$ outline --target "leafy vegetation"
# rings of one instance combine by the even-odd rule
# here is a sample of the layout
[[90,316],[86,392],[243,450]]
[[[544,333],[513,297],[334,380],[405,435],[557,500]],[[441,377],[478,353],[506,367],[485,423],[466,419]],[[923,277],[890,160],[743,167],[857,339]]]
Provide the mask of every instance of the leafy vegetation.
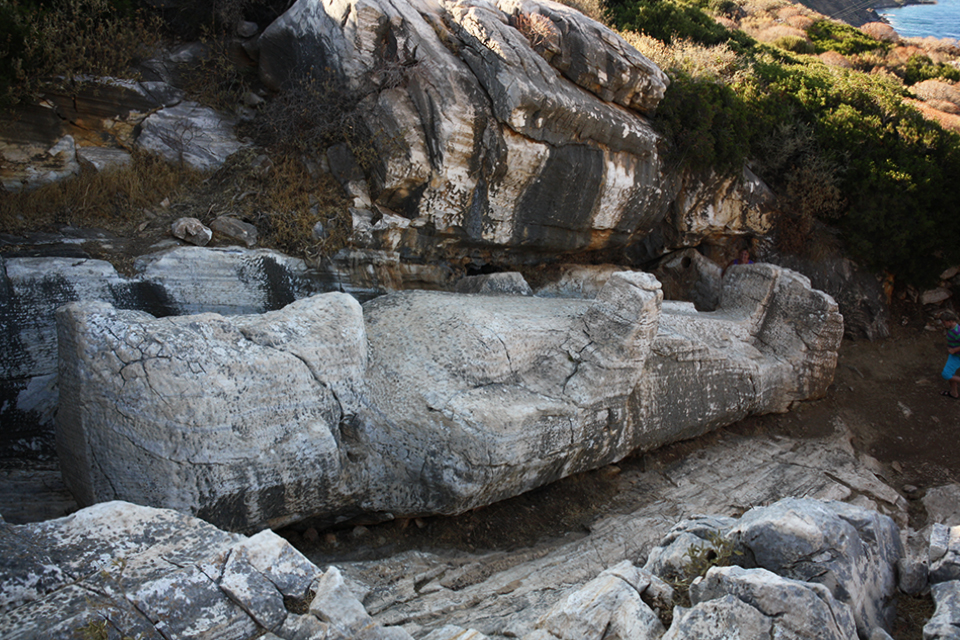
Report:
[[[926,284],[946,266],[960,262],[960,243],[951,241],[960,230],[960,219],[950,176],[960,173],[960,136],[924,118],[904,101],[904,84],[930,78],[952,79],[957,68],[917,55],[899,68],[904,82],[892,73],[875,73],[892,46],[847,25],[825,20],[810,20],[806,32],[815,51],[833,51],[850,57],[871,56],[870,73],[827,64],[803,52],[810,49],[793,42],[783,49],[743,37],[722,39],[724,27],[692,4],[678,0],[659,0],[651,10],[645,0],[629,0],[615,6],[610,15],[620,29],[643,27],[647,33],[665,42],[695,42],[708,51],[722,44],[739,56],[737,75],[690,73],[688,64],[661,54],[659,62],[673,80],[653,122],[669,141],[668,156],[682,168],[737,173],[746,159],[779,195],[783,211],[777,240],[782,250],[798,253],[811,251],[811,231],[819,220],[836,226],[851,253],[870,267],[888,269],[911,283]],[[637,16],[654,15],[653,29]]]
[[669,582],[675,593],[674,597],[676,605],[690,607],[689,589],[692,584],[696,579],[705,576],[712,567],[732,566],[735,556],[741,556],[742,552],[736,549],[733,541],[724,537],[720,532],[714,531],[708,535],[703,544],[692,545],[686,549],[686,561],[679,575],[672,576]]
[[910,57],[902,71],[902,77],[905,85],[912,85],[929,79],[940,79],[955,82],[960,81],[960,68],[943,63],[935,63],[927,56],[919,54]]
[[151,53],[159,42],[160,24],[157,19],[132,10],[129,4],[121,1],[96,0],[0,0],[0,106],[9,106],[35,95],[44,86],[71,87],[85,75],[133,77],[132,66]]
[[720,25],[695,4],[680,1],[658,0],[610,0],[608,7],[610,19],[621,30],[641,32],[668,44],[678,39],[686,39],[705,45],[714,45],[724,43],[730,43],[735,46],[749,46],[753,41],[741,32],[733,32]]
[[850,55],[879,50],[888,50],[891,44],[880,41],[847,24],[829,20],[819,20],[807,29],[807,34],[814,45],[816,53],[822,53],[826,51],[835,51],[844,55]]

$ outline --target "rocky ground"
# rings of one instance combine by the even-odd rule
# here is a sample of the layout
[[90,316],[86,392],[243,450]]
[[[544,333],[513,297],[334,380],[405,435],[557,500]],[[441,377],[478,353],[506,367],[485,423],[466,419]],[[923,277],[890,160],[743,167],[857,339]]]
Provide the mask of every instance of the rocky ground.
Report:
[[[650,492],[649,471],[668,468],[684,457],[702,455],[740,438],[779,436],[801,443],[846,433],[857,453],[865,453],[880,462],[881,477],[909,502],[910,528],[918,530],[929,524],[921,499],[930,488],[959,481],[960,451],[955,445],[960,422],[960,402],[939,396],[945,386],[939,375],[944,353],[942,332],[928,330],[921,309],[895,314],[891,338],[875,342],[843,341],[834,384],[822,400],[804,403],[787,414],[753,417],[695,440],[675,444],[651,453],[630,457],[617,465],[572,477],[505,502],[454,517],[437,517],[320,531],[301,527],[280,532],[318,565],[352,562],[364,563],[390,557],[406,550],[433,550],[450,561],[462,553],[511,552],[526,556],[537,548],[548,549],[563,537],[582,535],[611,514],[634,512],[662,498]],[[922,637],[921,628],[933,611],[930,599],[905,597],[900,599],[900,613],[893,636],[901,640]]]
[[[910,526],[917,531],[928,523],[921,499],[930,488],[960,481],[960,448],[955,447],[957,430],[960,426],[960,402],[939,395],[946,387],[939,375],[944,355],[942,331],[928,328],[928,316],[919,308],[907,307],[893,313],[890,339],[873,342],[843,341],[834,383],[823,399],[802,404],[787,414],[754,417],[695,440],[675,444],[654,452],[631,457],[614,466],[578,475],[504,502],[454,517],[435,517],[382,523],[354,523],[345,528],[318,531],[305,525],[280,532],[318,565],[385,559],[407,550],[434,550],[447,556],[460,553],[515,552],[524,557],[590,530],[599,521],[613,514],[633,512],[659,498],[650,492],[649,469],[662,469],[686,457],[698,456],[734,439],[784,436],[799,443],[829,436],[840,431],[848,433],[854,448],[880,461],[882,478],[910,503]],[[59,479],[54,464],[0,470],[0,512],[9,523],[20,523],[58,517],[76,508]],[[928,599],[905,598],[902,603],[899,638],[916,637],[932,606]]]

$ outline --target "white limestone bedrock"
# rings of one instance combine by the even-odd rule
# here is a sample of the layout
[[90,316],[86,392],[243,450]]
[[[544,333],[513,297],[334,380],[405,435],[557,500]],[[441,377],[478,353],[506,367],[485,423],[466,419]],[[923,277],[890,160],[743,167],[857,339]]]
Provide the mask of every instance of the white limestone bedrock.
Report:
[[322,571],[282,538],[267,530],[250,537],[224,532],[196,518],[168,510],[159,510],[117,501],[96,505],[64,518],[41,523],[16,526],[0,522],[0,576],[0,636],[9,639],[96,637],[94,631],[104,624],[104,637],[169,638],[213,638],[243,640],[265,637],[290,639],[355,637],[362,626],[364,638],[372,640],[413,640],[401,629],[376,625],[346,586],[336,566]]
[[314,296],[267,315],[226,318],[212,314],[156,320],[140,312],[120,311],[102,303],[75,303],[59,310],[61,410],[58,416],[58,446],[67,484],[83,503],[117,499],[186,510],[232,530],[252,530],[314,515],[335,520],[362,514],[379,517],[460,512],[518,494],[570,474],[608,464],[632,452],[696,435],[751,414],[787,410],[793,402],[821,395],[831,382],[843,323],[832,300],[796,274],[767,264],[733,269],[727,276],[720,311],[699,314],[690,305],[662,302],[658,282],[647,273],[614,273],[594,300],[460,295],[410,290],[374,299],[362,308],[344,293]]

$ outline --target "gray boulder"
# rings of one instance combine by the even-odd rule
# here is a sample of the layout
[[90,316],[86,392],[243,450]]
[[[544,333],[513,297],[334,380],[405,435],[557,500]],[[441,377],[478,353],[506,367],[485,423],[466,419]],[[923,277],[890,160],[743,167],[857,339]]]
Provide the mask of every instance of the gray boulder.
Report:
[[[691,210],[690,217],[703,218],[704,203],[734,201],[754,211],[757,189],[747,178],[724,181],[706,181],[674,174],[664,165],[658,149],[659,138],[648,121],[669,83],[665,74],[612,31],[564,5],[546,0],[519,0],[450,2],[435,0],[401,3],[384,0],[299,0],[260,36],[260,76],[268,86],[279,89],[307,75],[310,69],[327,69],[347,94],[358,96],[370,129],[385,134],[373,142],[382,164],[371,175],[375,204],[404,214],[412,220],[399,248],[380,242],[369,248],[412,253],[422,258],[461,256],[471,252],[487,257],[505,246],[523,253],[616,249],[641,244],[665,222],[671,203]],[[725,233],[763,232],[750,224],[758,215],[735,215]],[[675,200],[683,181],[695,183],[699,197]],[[688,234],[670,234],[671,240],[688,245],[703,225]],[[644,249],[652,258],[659,254],[664,238]],[[345,186],[357,183],[344,177]]]
[[931,585],[931,591],[936,607],[934,614],[923,628],[923,640],[954,640],[960,636],[960,587],[960,581],[950,580]]
[[676,524],[657,546],[651,549],[643,568],[660,577],[681,580],[688,578],[687,574],[691,560],[692,554],[706,556],[712,551],[714,555],[720,550],[716,548],[718,544],[725,545],[730,542],[725,536],[737,523],[736,519],[728,517],[706,516],[701,515],[684,520]]
[[887,629],[894,622],[897,587],[897,563],[904,553],[898,530],[892,519],[877,512],[845,503],[795,499],[787,499],[770,506],[752,509],[745,514],[731,534],[746,553],[742,564],[766,569],[784,577],[823,584],[838,601],[849,606],[861,636],[868,637],[874,628]]
[[156,153],[171,162],[184,163],[198,170],[211,170],[220,167],[229,156],[242,148],[234,130],[236,122],[232,119],[195,102],[184,102],[161,109],[148,116],[140,125],[140,132],[136,139],[136,144],[143,149]]
[[[336,566],[322,571],[281,538],[267,530],[249,538],[224,532],[192,516],[120,502],[108,502],[85,509],[65,518],[18,527],[0,522],[3,580],[0,590],[0,636],[14,640],[44,637],[218,638],[244,640],[262,637],[265,631],[284,639],[356,637],[389,640],[411,640],[402,629],[384,629],[367,618],[362,636],[356,636],[354,611],[363,611],[362,605],[345,586]],[[338,603],[334,611],[323,603]]]
[[103,302],[71,303],[57,313],[61,365],[57,447],[65,482],[82,505],[121,497],[142,504],[176,508],[237,531],[273,527],[314,514],[319,504],[343,504],[342,461],[338,443],[340,423],[357,410],[357,396],[366,366],[366,339],[360,306],[350,295],[331,293],[298,301],[277,312],[229,319],[215,314],[156,319],[143,312],[118,310]]
[[533,295],[533,291],[522,275],[516,272],[505,272],[474,276],[469,276],[462,278],[456,283],[454,290],[458,293],[465,293],[499,295],[521,295],[528,296]]
[[624,561],[602,573],[582,587],[559,602],[539,620],[538,627],[559,640],[658,640],[665,630],[656,611],[650,606],[669,607],[673,599],[673,589],[651,573],[634,566],[628,561]]
[[929,582],[936,583],[956,580],[960,579],[960,528],[936,523],[930,531],[929,546]]
[[[764,569],[748,569],[733,566],[711,568],[704,578],[695,582],[690,589],[691,602],[695,606],[689,611],[683,611],[664,638],[668,640],[714,638],[726,638],[730,632],[735,630],[739,637],[771,637],[801,640],[857,640],[857,630],[850,608],[835,598],[828,588],[820,584],[787,579]],[[704,622],[719,616],[745,621],[748,626],[705,628]],[[744,609],[743,605],[747,606],[752,612]]]

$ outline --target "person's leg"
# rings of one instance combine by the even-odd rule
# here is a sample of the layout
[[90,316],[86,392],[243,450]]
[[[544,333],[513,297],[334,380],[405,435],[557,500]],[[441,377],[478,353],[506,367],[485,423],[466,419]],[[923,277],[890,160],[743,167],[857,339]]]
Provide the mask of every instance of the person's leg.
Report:
[[952,398],[960,398],[960,375],[957,374],[960,369],[960,356],[950,354],[941,374],[944,379],[948,381],[950,389],[948,393]]

